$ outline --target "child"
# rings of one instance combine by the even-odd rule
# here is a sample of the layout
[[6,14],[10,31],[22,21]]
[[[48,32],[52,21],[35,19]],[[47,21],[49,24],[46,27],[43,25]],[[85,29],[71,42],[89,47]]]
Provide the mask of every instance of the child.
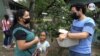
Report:
[[48,49],[50,46],[49,42],[46,40],[46,32],[41,32],[40,35],[40,41],[37,45],[37,48],[40,50],[41,54],[41,55],[46,56],[48,52]]

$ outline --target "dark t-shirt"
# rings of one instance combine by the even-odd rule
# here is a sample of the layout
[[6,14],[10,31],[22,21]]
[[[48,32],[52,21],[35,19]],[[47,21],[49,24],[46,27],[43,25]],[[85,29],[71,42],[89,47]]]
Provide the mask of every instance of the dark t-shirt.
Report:
[[[16,40],[25,40],[27,35],[27,33],[26,32],[22,30],[17,30],[19,31],[16,31],[14,35]],[[25,27],[22,25],[21,24],[17,24],[15,27],[15,28],[20,27],[21,27],[29,31],[30,31],[30,29],[26,27]]]

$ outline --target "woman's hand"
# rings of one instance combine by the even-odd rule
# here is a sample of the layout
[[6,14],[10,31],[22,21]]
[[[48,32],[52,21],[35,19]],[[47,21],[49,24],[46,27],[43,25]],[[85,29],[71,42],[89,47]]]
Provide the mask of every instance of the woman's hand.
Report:
[[20,50],[25,50],[31,47],[33,46],[31,45],[37,44],[39,42],[39,38],[35,38],[33,41],[27,42],[24,40],[17,40],[17,43]]
[[39,39],[39,38],[36,37],[33,41],[35,41],[33,42],[37,44],[40,40]]

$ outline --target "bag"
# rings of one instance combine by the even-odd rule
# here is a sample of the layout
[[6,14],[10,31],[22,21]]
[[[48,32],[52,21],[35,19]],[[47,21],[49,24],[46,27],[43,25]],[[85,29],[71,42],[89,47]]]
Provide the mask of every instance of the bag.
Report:
[[63,41],[60,41],[58,38],[57,41],[59,46],[62,47],[67,47],[65,48],[69,47],[74,46],[79,44],[79,40],[69,39],[68,38],[64,39]]
[[40,56],[40,50],[38,49],[36,49],[34,53],[32,53],[28,50],[29,53],[33,56]]
[[9,36],[11,36],[11,32],[12,31],[8,30],[4,32],[6,33],[5,34]]
[[38,49],[36,49],[34,53],[33,52],[32,56],[40,56],[40,50]]

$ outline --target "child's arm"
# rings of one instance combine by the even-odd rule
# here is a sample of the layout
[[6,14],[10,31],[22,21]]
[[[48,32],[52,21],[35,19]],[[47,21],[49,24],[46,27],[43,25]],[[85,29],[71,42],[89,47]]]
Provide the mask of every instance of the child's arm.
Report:
[[48,41],[47,40],[47,45],[46,52],[46,56],[47,56],[49,48],[50,48],[50,45]]
[[47,56],[49,48],[49,46],[46,50],[46,56]]

